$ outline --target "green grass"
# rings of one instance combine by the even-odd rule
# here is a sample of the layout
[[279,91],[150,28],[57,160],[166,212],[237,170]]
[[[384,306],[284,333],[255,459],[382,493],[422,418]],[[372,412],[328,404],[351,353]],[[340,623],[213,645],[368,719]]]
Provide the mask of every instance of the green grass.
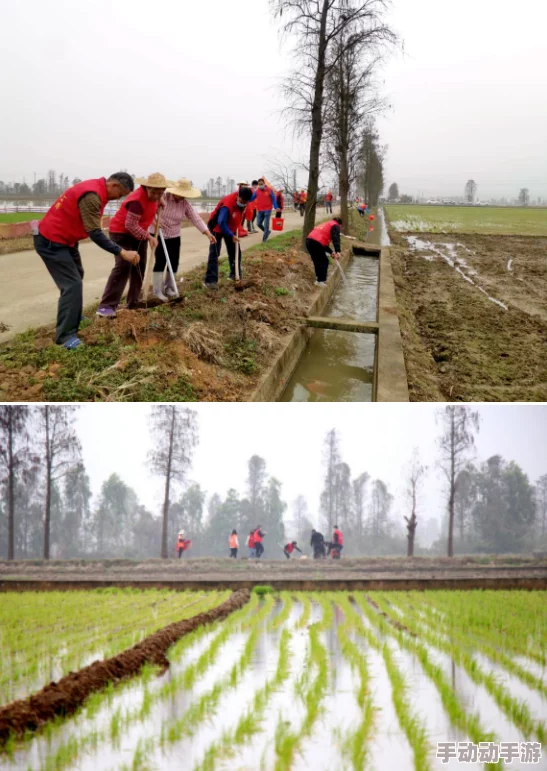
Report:
[[547,209],[475,207],[431,206],[388,206],[385,209],[391,229],[403,231],[443,232],[509,235],[547,236]]
[[4,223],[8,224],[31,221],[32,220],[41,220],[45,215],[45,213],[31,212],[7,213],[2,213],[0,210],[0,224]]

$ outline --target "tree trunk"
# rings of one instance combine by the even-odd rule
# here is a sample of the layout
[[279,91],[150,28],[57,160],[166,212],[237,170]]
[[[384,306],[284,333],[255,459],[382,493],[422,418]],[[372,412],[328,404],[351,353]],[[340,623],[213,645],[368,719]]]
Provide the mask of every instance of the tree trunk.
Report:
[[13,423],[12,414],[10,411],[8,419],[8,560],[14,560],[14,470],[13,447]]
[[169,508],[170,484],[172,464],[173,442],[174,433],[175,413],[174,408],[171,408],[172,412],[171,419],[169,446],[168,463],[166,472],[165,489],[163,512],[162,533],[161,558],[168,559],[168,544],[167,540],[168,536],[168,518]]
[[323,131],[323,110],[324,88],[326,68],[326,53],[327,49],[326,28],[329,6],[328,0],[323,0],[323,4],[318,51],[317,67],[315,81],[314,101],[312,106],[311,137],[308,184],[308,194],[303,227],[303,245],[306,238],[315,226],[316,209],[319,180],[319,171],[320,153]]
[[344,147],[340,155],[340,176],[339,181],[340,195],[342,226],[343,233],[349,234],[349,209],[348,205],[349,193],[349,169],[347,155],[347,148]]
[[449,507],[449,520],[448,543],[448,556],[452,557],[454,554],[453,536],[454,528],[454,514],[455,492],[455,435],[454,414],[452,414],[451,421],[451,465],[450,484]]
[[51,469],[52,463],[50,441],[49,418],[49,407],[45,406],[45,413],[46,437],[46,490],[45,509],[44,532],[44,559],[49,561],[50,555],[50,528],[51,506]]

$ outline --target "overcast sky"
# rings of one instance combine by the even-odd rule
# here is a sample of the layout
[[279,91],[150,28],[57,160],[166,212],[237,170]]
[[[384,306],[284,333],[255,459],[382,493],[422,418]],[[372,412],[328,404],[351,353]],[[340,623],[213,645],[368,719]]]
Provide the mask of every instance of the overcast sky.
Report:
[[[44,176],[50,168],[73,177],[99,176],[124,167],[140,176],[158,170],[172,177],[188,176],[199,184],[216,175],[252,178],[270,168],[270,157],[304,158],[301,146],[294,146],[279,111],[282,105],[277,86],[289,63],[265,0],[191,2],[128,0],[27,0],[2,4],[2,118],[0,122],[0,179],[7,182]],[[547,196],[547,99],[547,68],[544,37],[547,24],[547,3],[535,0],[394,0],[389,20],[404,41],[406,52],[394,55],[383,71],[383,90],[393,107],[380,124],[382,141],[389,145],[386,182],[398,181],[401,192],[446,195],[462,194],[466,179],[476,179],[479,197],[516,196],[520,188],[528,185],[532,198]]]
[[[422,515],[440,518],[444,510],[443,481],[436,464],[438,454],[436,441],[441,429],[435,418],[438,404],[336,404],[322,403],[303,406],[296,404],[207,404],[191,406],[199,415],[200,440],[190,476],[210,494],[217,492],[223,497],[231,486],[244,494],[248,460],[255,453],[265,458],[269,473],[283,482],[283,498],[291,503],[300,493],[307,498],[312,514],[317,515],[323,475],[322,462],[323,439],[333,426],[340,431],[342,457],[350,466],[354,478],[364,471],[386,482],[397,499],[393,512],[403,513],[405,471],[415,446],[419,448],[422,462],[430,468],[424,488]],[[96,495],[109,474],[117,472],[153,513],[160,514],[162,498],[162,482],[148,474],[146,457],[150,444],[148,429],[149,406],[138,404],[99,404],[81,406],[76,423],[83,446],[85,464]],[[547,433],[547,406],[482,405],[478,407],[482,420],[476,447],[476,462],[482,461],[496,453],[518,462],[533,482],[547,471],[544,440]]]

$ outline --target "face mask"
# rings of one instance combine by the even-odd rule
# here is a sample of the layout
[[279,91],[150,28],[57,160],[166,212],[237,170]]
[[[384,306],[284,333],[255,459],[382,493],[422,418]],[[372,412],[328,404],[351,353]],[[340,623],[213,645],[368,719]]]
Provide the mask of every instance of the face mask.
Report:
[[244,202],[240,202],[239,199],[236,203],[239,208],[244,208],[248,205]]
[[266,189],[265,188],[265,186],[266,185],[263,184],[259,185],[259,188],[262,190]]

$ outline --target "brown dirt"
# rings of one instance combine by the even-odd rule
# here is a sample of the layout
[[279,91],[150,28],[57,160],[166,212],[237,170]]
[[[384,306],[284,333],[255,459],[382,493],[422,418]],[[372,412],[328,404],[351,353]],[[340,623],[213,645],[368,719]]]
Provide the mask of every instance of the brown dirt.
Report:
[[[508,306],[507,311],[495,304],[433,252],[410,250],[403,234],[392,234],[391,253],[411,401],[547,401],[547,239],[531,237],[427,234],[415,234],[418,238],[436,243],[457,243],[456,252],[476,274],[472,279],[490,295]],[[511,258],[512,272],[506,269]]]
[[70,715],[80,707],[91,693],[103,689],[110,683],[117,683],[138,674],[146,662],[154,664],[165,670],[170,666],[165,653],[178,639],[201,626],[224,618],[247,603],[251,595],[248,590],[242,589],[233,593],[229,599],[217,607],[188,619],[171,624],[146,638],[135,646],[111,658],[96,662],[64,677],[58,683],[53,682],[29,698],[12,702],[0,709],[0,743],[7,741],[11,734],[21,737],[28,730],[33,731],[57,716]]
[[0,255],[14,253],[33,249],[33,237],[29,235],[16,238],[4,239],[0,238]]

